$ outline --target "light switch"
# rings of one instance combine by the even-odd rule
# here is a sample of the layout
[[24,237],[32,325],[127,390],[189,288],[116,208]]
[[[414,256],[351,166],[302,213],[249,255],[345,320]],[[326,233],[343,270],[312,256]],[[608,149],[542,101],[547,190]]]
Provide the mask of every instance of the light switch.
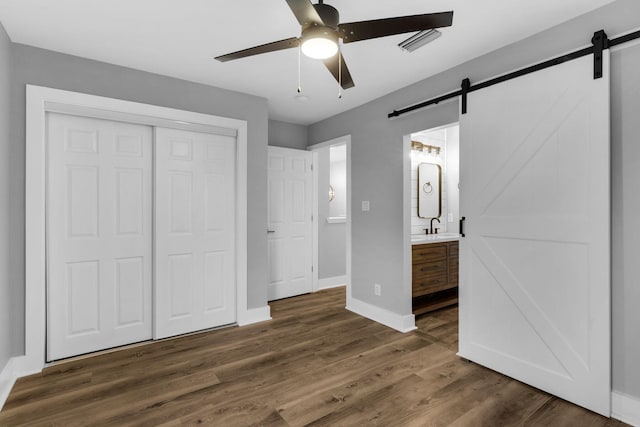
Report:
[[370,211],[370,203],[367,199],[367,201],[362,201],[362,210],[363,212],[367,212]]

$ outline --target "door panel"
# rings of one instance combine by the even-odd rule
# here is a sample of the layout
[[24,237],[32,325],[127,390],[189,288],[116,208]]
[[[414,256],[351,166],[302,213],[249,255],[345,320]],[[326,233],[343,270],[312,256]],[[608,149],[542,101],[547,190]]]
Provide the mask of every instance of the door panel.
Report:
[[118,304],[118,311],[116,319],[116,328],[138,323],[143,321],[145,305],[148,304],[144,290],[144,259],[140,257],[116,259],[116,300]]
[[51,113],[48,117],[47,215],[47,360],[54,360],[144,340],[151,338],[151,273],[152,265],[151,158],[151,127],[141,126]]
[[460,243],[460,328],[459,355],[607,416],[610,411],[610,246],[609,93],[608,56],[605,62],[605,78],[593,80],[593,57],[584,57],[469,94],[467,114],[461,115],[461,215],[466,216],[465,236]]
[[268,255],[269,275],[268,300],[274,300],[311,292],[312,288],[312,223],[311,219],[312,201],[312,174],[311,170],[312,154],[306,151],[274,147],[268,147],[269,152],[268,191]]
[[161,338],[229,324],[236,322],[235,233],[235,180],[236,138],[184,131],[156,128],[156,145],[155,168],[156,178],[155,245],[156,253],[155,338]]

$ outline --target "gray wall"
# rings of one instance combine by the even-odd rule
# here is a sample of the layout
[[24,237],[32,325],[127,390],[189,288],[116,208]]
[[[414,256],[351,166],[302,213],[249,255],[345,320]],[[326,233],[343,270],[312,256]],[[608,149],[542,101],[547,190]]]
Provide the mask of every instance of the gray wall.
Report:
[[10,167],[11,178],[10,207],[11,283],[19,287],[19,295],[11,303],[16,307],[20,307],[19,322],[14,327],[19,333],[19,346],[23,349],[24,327],[24,255],[25,127],[25,83],[163,106],[238,119],[248,120],[248,304],[250,308],[260,307],[266,305],[267,256],[266,225],[267,203],[267,149],[268,115],[266,99],[99,62],[18,44],[13,44],[14,71],[12,81],[12,113]]
[[611,100],[612,126],[612,218],[613,340],[613,383],[615,389],[640,398],[640,370],[637,365],[640,360],[640,311],[637,306],[640,301],[640,217],[640,193],[637,188],[640,181],[640,88],[640,46],[636,45],[612,54],[612,96]]
[[318,150],[318,163],[316,166],[318,169],[318,196],[319,194],[318,206],[318,278],[323,279],[346,275],[346,223],[327,223],[327,219],[330,215],[330,206],[328,200],[328,190],[330,183],[330,148],[326,147]]
[[10,198],[11,184],[10,166],[12,162],[10,155],[10,85],[12,60],[11,49],[11,42],[0,22],[0,371],[3,369],[8,359],[16,354],[15,334],[13,326],[15,322],[14,304],[13,302],[15,291],[10,273],[10,260],[11,247],[9,235],[11,229],[10,214]]
[[[611,36],[637,28],[640,14],[640,2],[633,0],[619,0],[611,4],[524,40],[485,55],[359,107],[309,126],[309,145],[350,134],[352,142],[352,203],[354,207],[352,226],[352,296],[399,314],[410,314],[411,289],[403,285],[403,135],[459,120],[457,101],[444,104],[394,120],[385,118],[390,111],[459,88],[461,80],[466,77],[476,82],[589,44],[592,33],[602,28]],[[615,224],[613,245],[616,264],[626,261],[623,271],[615,274],[613,280],[613,361],[613,385],[616,390],[640,397],[640,373],[632,364],[640,359],[640,344],[639,339],[640,311],[632,309],[639,299],[637,261],[640,256],[638,225],[628,230],[620,230],[640,215],[639,194],[632,195],[639,178],[636,171],[640,160],[638,145],[638,94],[627,90],[625,79],[637,86],[638,64],[635,51],[629,49],[613,53],[613,143],[615,159],[621,164],[619,149],[628,150],[624,157],[626,168],[614,175],[614,186],[625,180],[628,188],[614,188],[614,223],[621,219],[627,222]],[[363,213],[359,209],[361,200],[371,200],[371,212]],[[382,284],[382,297],[374,297],[373,282]]]
[[307,146],[308,139],[307,126],[272,120],[268,120],[268,145],[289,148],[305,150]]

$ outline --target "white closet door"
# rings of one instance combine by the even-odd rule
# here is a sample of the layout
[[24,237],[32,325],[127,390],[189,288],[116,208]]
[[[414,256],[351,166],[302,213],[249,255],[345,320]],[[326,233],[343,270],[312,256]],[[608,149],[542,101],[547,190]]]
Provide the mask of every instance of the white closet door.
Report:
[[609,80],[608,57],[605,51],[604,78],[593,80],[593,56],[575,60],[469,94],[467,114],[461,115],[460,213],[467,218],[464,227],[466,235],[460,242],[460,322],[459,355],[606,416],[610,413],[610,177],[609,132]]
[[311,292],[312,288],[312,178],[312,153],[307,151],[268,146],[268,257],[269,273],[268,300],[274,300]]
[[152,263],[151,147],[153,131],[148,127],[51,113],[48,118],[47,247],[47,319],[47,360],[53,360],[149,339],[152,335],[151,297]]
[[236,322],[235,231],[235,184],[236,140],[232,137],[156,128],[155,175],[156,179],[155,204],[155,338],[162,338],[232,323]]

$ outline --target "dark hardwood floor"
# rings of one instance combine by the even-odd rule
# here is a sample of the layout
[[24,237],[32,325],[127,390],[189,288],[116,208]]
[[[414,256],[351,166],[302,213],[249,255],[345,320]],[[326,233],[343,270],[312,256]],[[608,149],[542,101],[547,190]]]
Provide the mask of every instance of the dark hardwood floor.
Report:
[[40,374],[18,380],[0,416],[0,426],[29,425],[85,426],[112,425],[186,425],[199,424],[221,426],[368,426],[618,426],[623,424],[597,415],[477,365],[460,360],[455,354],[457,343],[457,308],[445,309],[417,318],[418,331],[402,334],[344,310],[344,288],[339,288],[271,303],[273,321],[239,328],[228,328],[144,345],[62,363],[47,368]]

